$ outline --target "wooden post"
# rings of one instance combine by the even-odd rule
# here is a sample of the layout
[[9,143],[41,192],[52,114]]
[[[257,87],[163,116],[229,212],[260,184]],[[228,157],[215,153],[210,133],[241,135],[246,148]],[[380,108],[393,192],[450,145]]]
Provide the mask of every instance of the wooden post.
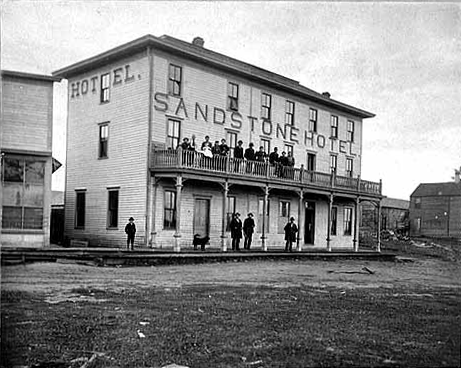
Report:
[[355,206],[354,225],[354,237],[353,241],[354,249],[355,252],[358,252],[359,246],[359,225],[360,207],[359,205],[360,201],[360,197],[357,197],[355,201]]
[[266,225],[266,215],[268,203],[269,192],[269,188],[266,184],[265,190],[265,194],[264,196],[263,207],[262,226],[261,242],[262,250],[267,252],[266,235],[265,237]]
[[380,237],[381,227],[381,200],[379,200],[377,207],[378,216],[377,233],[377,252],[381,252],[381,241]]
[[327,239],[326,237],[327,243],[327,251],[331,252],[331,218],[333,199],[333,194],[330,194],[328,197],[328,205],[327,224]]
[[151,223],[151,233],[150,248],[155,248],[157,244],[156,241],[156,234],[157,236],[156,227],[156,206],[157,198],[158,184],[156,179],[154,176],[153,181],[152,202],[151,211],[150,209]]
[[227,224],[227,203],[229,187],[228,181],[226,180],[223,187],[223,204],[222,209],[223,207],[222,214],[222,227],[221,242],[221,246],[222,252],[227,252],[227,234],[226,230]]
[[176,179],[176,229],[174,236],[175,240],[174,245],[174,251],[176,252],[180,252],[181,248],[180,244],[181,238],[181,194],[183,185],[182,182],[182,176],[178,175]]
[[303,183],[304,170],[304,166],[305,165],[301,164],[300,169],[300,182]]
[[304,193],[302,188],[298,194],[299,195],[298,214],[298,225],[297,246],[297,251],[302,251],[302,247],[301,236],[304,232],[301,230],[304,229],[303,213],[304,205]]

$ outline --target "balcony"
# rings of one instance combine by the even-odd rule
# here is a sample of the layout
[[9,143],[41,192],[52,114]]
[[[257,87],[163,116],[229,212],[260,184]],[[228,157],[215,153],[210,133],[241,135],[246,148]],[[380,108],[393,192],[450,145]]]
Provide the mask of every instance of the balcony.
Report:
[[223,156],[205,157],[201,152],[178,150],[163,150],[153,150],[151,165],[151,171],[158,173],[175,173],[180,172],[212,176],[231,179],[239,179],[274,184],[280,184],[285,186],[302,187],[306,189],[315,189],[353,193],[357,195],[381,196],[381,183],[368,181],[357,178],[346,177],[304,169],[302,164],[300,168],[281,166],[275,166],[265,162],[251,161]]

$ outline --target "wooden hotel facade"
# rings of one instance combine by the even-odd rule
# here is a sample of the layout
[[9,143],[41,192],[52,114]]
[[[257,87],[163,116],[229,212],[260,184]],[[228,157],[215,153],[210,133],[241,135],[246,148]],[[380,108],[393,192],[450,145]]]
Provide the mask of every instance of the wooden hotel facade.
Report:
[[[230,245],[229,222],[232,213],[240,212],[243,220],[250,211],[255,215],[256,227],[252,249],[284,248],[283,227],[292,215],[300,227],[297,250],[308,248],[327,249],[338,248],[358,250],[359,221],[357,212],[361,201],[372,201],[379,207],[382,197],[380,184],[361,179],[362,139],[362,121],[374,114],[334,100],[327,93],[321,94],[302,86],[298,82],[206,49],[202,39],[197,37],[190,43],[167,36],[146,36],[52,73],[68,80],[67,167],[65,201],[65,233],[68,238],[88,241],[91,246],[125,247],[124,226],[130,216],[134,217],[137,227],[136,246],[179,251],[192,245],[193,234],[210,237],[210,247],[226,251]],[[254,162],[233,157],[232,150],[240,139],[246,149],[251,141],[257,150],[262,145],[268,155],[276,146],[279,152],[292,152],[296,165],[281,170],[267,162]],[[200,152],[200,146],[207,134],[212,142],[225,138],[231,149],[230,155],[209,159]],[[197,151],[184,151],[177,148],[184,138],[195,138]]]

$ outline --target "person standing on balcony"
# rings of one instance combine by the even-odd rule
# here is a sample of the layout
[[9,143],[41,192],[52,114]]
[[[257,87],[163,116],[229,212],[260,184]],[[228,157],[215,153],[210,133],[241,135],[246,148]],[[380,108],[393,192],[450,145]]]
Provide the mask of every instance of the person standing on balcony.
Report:
[[255,161],[255,155],[254,144],[250,142],[249,145],[249,146],[245,151],[244,157],[247,161],[246,165],[246,172],[248,173],[252,173],[253,163],[252,161]]
[[189,165],[192,161],[192,157],[190,153],[187,152],[191,150],[191,146],[187,137],[183,137],[183,142],[177,147],[182,149],[182,160],[183,164]]
[[273,152],[272,151],[269,155],[269,162],[274,168],[275,173],[274,173],[277,177],[279,174],[279,159],[278,148],[276,147],[274,147]]
[[205,140],[206,141],[202,142],[201,149],[201,151],[204,157],[201,163],[201,166],[207,169],[210,169],[211,167],[212,160],[211,159],[213,155],[212,152],[212,144],[209,139],[208,135],[205,136]]
[[234,172],[239,172],[240,165],[243,159],[244,155],[243,146],[242,148],[243,143],[244,142],[240,140],[237,143],[237,145],[234,149],[234,159],[237,159],[233,162],[235,162],[234,167]]
[[226,144],[226,140],[224,139],[221,140],[220,149],[220,154],[223,156],[228,156],[230,150],[228,145]]
[[287,168],[288,164],[288,159],[285,151],[283,151],[279,161],[280,165],[280,177],[286,177]]
[[260,150],[255,153],[255,158],[258,163],[257,165],[258,167],[257,174],[262,175],[264,175],[265,174],[264,169],[265,169],[264,162],[265,164],[267,154],[266,153],[263,146],[260,146],[259,149]]
[[212,148],[212,144],[209,139],[210,139],[208,135],[205,136],[205,140],[203,143],[202,141],[201,150],[204,151],[206,147],[210,148],[210,149]]
[[294,217],[291,217],[288,223],[284,226],[285,238],[286,243],[285,250],[287,252],[292,252],[292,246],[293,242],[296,242],[296,235],[298,231],[298,227],[297,226],[294,222]]
[[220,154],[221,152],[219,142],[220,141],[216,140],[211,150],[212,151],[213,159],[213,168],[214,170],[218,170],[220,167]]
[[240,219],[240,215],[238,212],[233,215],[233,218],[230,223],[230,227],[232,242],[232,250],[237,252],[240,251],[239,244],[240,244],[240,240],[242,237],[242,222]]
[[292,179],[294,179],[294,173],[295,159],[292,152],[288,152],[287,161],[289,176]]
[[127,249],[130,250],[134,250],[134,242],[136,230],[136,227],[134,223],[134,218],[132,217],[130,217],[128,222],[125,227],[125,232],[127,235]]
[[243,224],[244,244],[244,249],[246,250],[250,250],[255,224],[253,217],[253,214],[250,212],[245,220]]

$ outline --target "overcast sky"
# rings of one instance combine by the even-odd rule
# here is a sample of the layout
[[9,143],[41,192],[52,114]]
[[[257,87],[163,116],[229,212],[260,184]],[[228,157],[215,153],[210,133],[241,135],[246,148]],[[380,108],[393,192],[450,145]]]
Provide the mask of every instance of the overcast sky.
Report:
[[[72,1],[2,1],[1,58],[3,69],[46,74],[147,34],[158,36],[165,34],[187,41],[197,36],[203,37],[207,48],[286,76],[318,92],[329,91],[334,99],[375,113],[377,117],[364,120],[362,178],[374,181],[383,180],[384,195],[406,200],[420,182],[444,182],[453,180],[454,168],[461,167],[461,5],[457,3],[416,3],[272,2],[210,2]],[[53,155],[64,164],[65,159],[66,85],[62,83],[55,88],[55,105]],[[64,189],[64,172],[61,168],[53,177],[53,189]]]

